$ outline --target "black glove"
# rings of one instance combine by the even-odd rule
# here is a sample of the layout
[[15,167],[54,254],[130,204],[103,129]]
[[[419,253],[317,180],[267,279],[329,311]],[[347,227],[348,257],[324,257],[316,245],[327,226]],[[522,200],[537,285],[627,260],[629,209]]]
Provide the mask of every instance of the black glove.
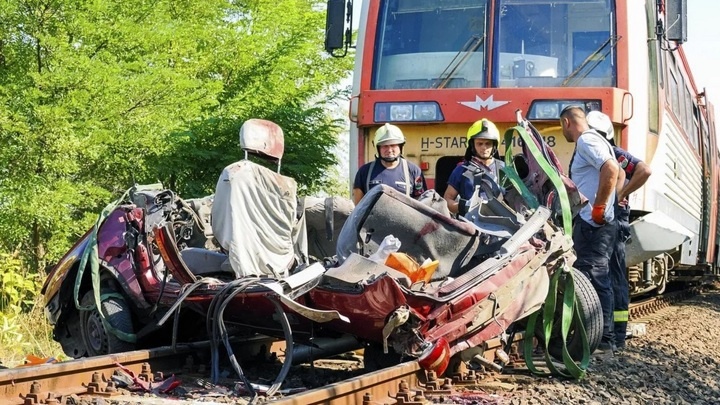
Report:
[[458,214],[459,216],[463,216],[468,212],[469,206],[469,201],[465,199],[460,198],[458,204]]

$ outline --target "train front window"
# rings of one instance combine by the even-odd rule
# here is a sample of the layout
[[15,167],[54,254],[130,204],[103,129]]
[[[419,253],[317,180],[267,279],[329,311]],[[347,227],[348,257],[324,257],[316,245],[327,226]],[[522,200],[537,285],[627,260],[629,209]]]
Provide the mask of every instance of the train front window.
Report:
[[469,0],[384,0],[381,4],[375,51],[375,59],[372,84],[372,89],[416,89],[485,87],[485,55],[487,32],[487,21],[486,17],[487,1]]
[[615,48],[616,42],[613,6],[609,0],[574,0],[553,2],[532,0],[500,0],[498,4],[495,61],[493,84],[499,87],[608,87],[616,85]]

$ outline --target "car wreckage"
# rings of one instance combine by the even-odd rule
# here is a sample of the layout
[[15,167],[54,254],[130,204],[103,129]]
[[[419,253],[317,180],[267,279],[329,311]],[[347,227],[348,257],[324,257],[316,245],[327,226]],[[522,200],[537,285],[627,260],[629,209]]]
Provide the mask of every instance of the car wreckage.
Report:
[[[574,258],[572,243],[560,223],[584,202],[557,165],[547,177],[527,174],[547,169],[547,165],[536,166],[538,159],[553,163],[553,155],[533,128],[518,126],[528,146],[540,149],[513,156],[509,150],[506,155],[511,186],[498,195],[483,172],[467,169],[478,190],[465,217],[450,216],[443,198],[430,189],[417,201],[384,186],[373,187],[355,208],[346,198],[298,199],[296,181],[279,173],[284,144],[282,130],[272,122],[254,119],[244,123],[239,135],[245,158],[224,168],[212,196],[185,200],[158,185],[134,188],[103,210],[97,222],[53,268],[43,287],[47,318],[54,326],[54,336],[69,356],[78,357],[125,351],[176,341],[209,339],[215,353],[222,343],[232,355],[229,337],[263,335],[287,341],[286,363],[297,363],[365,347],[365,367],[376,368],[399,363],[402,359],[417,358],[422,366],[442,374],[453,357],[465,361],[482,352],[484,342],[497,337],[510,343],[514,332],[529,328],[555,358],[581,360],[599,344],[602,322],[598,299],[588,279],[571,268]],[[277,172],[259,164],[249,154],[277,162]],[[563,305],[573,311],[572,324],[561,323]],[[528,322],[534,315],[545,322]]]

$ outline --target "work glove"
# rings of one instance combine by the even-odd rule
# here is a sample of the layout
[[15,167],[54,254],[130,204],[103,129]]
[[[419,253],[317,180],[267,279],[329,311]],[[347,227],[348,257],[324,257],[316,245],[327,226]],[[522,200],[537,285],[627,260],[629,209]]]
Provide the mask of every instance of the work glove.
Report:
[[468,212],[470,201],[465,199],[460,198],[458,204],[458,216],[463,216]]
[[599,225],[603,225],[606,223],[605,218],[605,212],[606,204],[597,204],[599,205],[594,205],[592,209],[591,217],[593,221],[594,222]]

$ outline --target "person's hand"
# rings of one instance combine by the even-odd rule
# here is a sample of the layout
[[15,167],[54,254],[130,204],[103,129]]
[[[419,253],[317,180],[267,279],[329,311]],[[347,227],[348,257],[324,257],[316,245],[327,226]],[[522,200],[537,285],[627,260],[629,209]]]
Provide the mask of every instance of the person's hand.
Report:
[[617,193],[616,197],[619,202],[626,201],[628,197],[628,195],[624,194],[624,190],[618,193]]
[[603,225],[606,223],[605,218],[605,212],[606,204],[600,204],[598,205],[594,205],[592,209],[592,212],[591,217],[593,221],[594,222],[599,225]]

